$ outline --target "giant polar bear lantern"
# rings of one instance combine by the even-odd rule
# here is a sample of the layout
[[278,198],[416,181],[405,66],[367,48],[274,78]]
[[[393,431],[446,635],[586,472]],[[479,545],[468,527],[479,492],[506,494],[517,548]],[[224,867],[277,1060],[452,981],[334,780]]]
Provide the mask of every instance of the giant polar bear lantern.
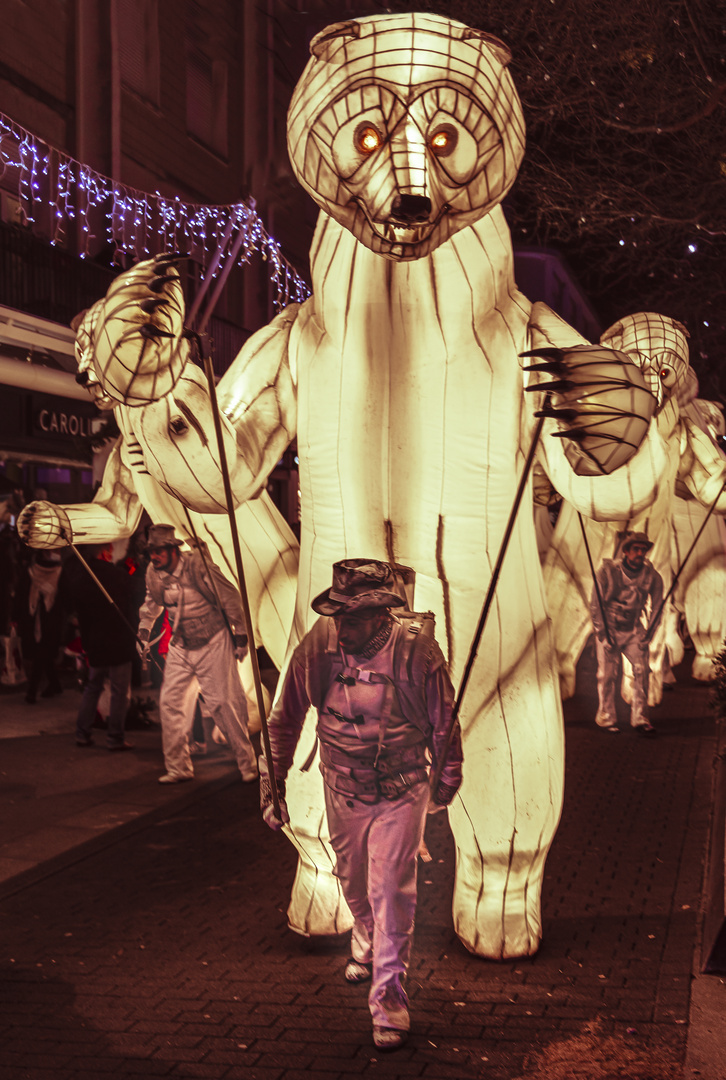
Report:
[[[668,464],[651,505],[639,514],[611,522],[579,521],[573,507],[563,504],[543,564],[545,588],[554,627],[555,647],[563,699],[575,693],[576,666],[591,630],[590,601],[593,588],[590,560],[598,568],[603,558],[616,558],[624,531],[645,532],[654,542],[648,557],[662,577],[666,594],[679,570],[684,569],[673,597],[674,606],[667,605],[650,644],[649,705],[657,705],[662,697],[666,644],[673,664],[683,659],[683,645],[676,632],[677,611],[687,612],[696,652],[693,675],[704,680],[714,677],[713,663],[726,633],[726,556],[723,521],[714,515],[726,515],[726,459],[709,431],[705,414],[710,403],[697,401],[698,380],[689,365],[687,334],[679,322],[652,314],[639,313],[622,319],[603,334],[600,342],[625,351],[642,369],[663,414],[659,430],[668,432]],[[683,563],[712,506],[716,514],[711,516],[684,568]],[[643,339],[646,323],[650,344],[647,355],[635,347]],[[623,678],[623,695],[629,702],[632,691],[631,675]]]
[[[310,599],[328,585],[332,561],[367,555],[409,565],[416,570],[415,607],[434,611],[455,686],[459,683],[533,432],[537,402],[525,395],[521,353],[536,346],[580,346],[582,339],[543,305],[532,306],[514,286],[512,248],[500,202],[513,182],[524,150],[524,124],[503,43],[446,18],[416,14],[362,19],[329,27],[311,42],[311,60],[296,87],[288,114],[288,144],[297,177],[322,209],[311,251],[313,292],[291,325],[286,366],[295,382],[303,516],[297,614],[300,627],[311,625]],[[544,863],[561,811],[564,769],[561,708],[532,516],[520,514],[460,715],[465,757],[463,785],[449,812],[458,854],[453,904],[456,933],[471,951],[493,959],[532,954],[541,938],[540,893]],[[310,722],[288,784],[293,836],[301,855],[289,913],[291,926],[306,933],[333,929],[340,910],[323,830],[321,782],[316,770],[301,773],[314,737]],[[577,476],[559,439],[545,438],[538,457],[554,486],[588,515],[619,515],[649,502],[664,460],[662,443],[654,428],[621,475]],[[238,366],[240,384],[251,375],[243,353]]]
[[[458,686],[545,395],[537,390],[539,375],[525,371],[519,355],[533,348],[558,347],[561,371],[588,357],[581,337],[543,305],[533,305],[515,288],[510,236],[499,203],[513,182],[524,150],[524,123],[501,41],[433,14],[375,16],[334,25],[317,36],[288,111],[288,141],[294,170],[321,210],[311,252],[313,295],[302,306],[291,305],[247,343],[218,386],[232,487],[239,502],[257,495],[288,441],[297,434],[302,498],[300,569],[290,651],[314,619],[309,600],[329,584],[332,562],[347,557],[372,557],[412,566],[416,573],[415,607],[433,610],[454,683]],[[449,813],[458,853],[453,908],[456,932],[472,953],[497,959],[535,953],[541,937],[540,894],[545,858],[559,820],[563,786],[563,729],[552,639],[531,512],[519,513],[460,715],[465,757],[463,785]],[[649,505],[666,460],[658,422],[632,420],[632,444],[611,457],[613,435],[564,445],[562,423],[577,426],[592,406],[585,386],[568,399],[564,417],[546,419],[537,459],[555,489],[587,516],[625,518]],[[315,745],[315,722],[310,715],[288,780],[289,834],[300,855],[288,916],[291,927],[302,934],[338,933],[353,924],[333,872],[319,770],[305,767]],[[622,375],[628,412],[649,396],[637,368],[621,355],[596,348],[598,364],[606,354]],[[614,473],[597,468],[600,457],[624,462]],[[141,320],[157,318],[151,290]],[[175,492],[197,510],[193,490]]]
[[[212,407],[203,373],[191,362],[192,346],[183,333],[183,295],[173,259],[162,257],[142,263],[117,277],[104,297],[84,314],[76,335],[77,381],[85,386],[99,410],[114,413],[120,433],[106,461],[102,483],[91,503],[62,505],[36,500],[23,509],[18,521],[19,534],[32,546],[50,548],[111,541],[132,535],[146,510],[153,523],[168,522],[193,546],[200,545],[237,588],[237,582],[230,522],[221,515],[226,506],[218,453],[209,434],[213,427]],[[298,541],[266,492],[237,506],[234,523],[240,541],[254,637],[279,667],[284,659],[294,610],[298,559]],[[239,666],[253,731],[260,725],[250,657]],[[149,334],[149,309],[154,309],[153,333]]]

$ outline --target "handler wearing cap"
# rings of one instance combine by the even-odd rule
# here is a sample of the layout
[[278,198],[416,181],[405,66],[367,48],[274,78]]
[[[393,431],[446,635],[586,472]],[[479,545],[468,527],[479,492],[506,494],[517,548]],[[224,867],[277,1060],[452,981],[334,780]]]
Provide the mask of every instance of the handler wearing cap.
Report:
[[631,726],[640,734],[650,735],[655,732],[648,715],[649,657],[648,636],[650,625],[643,621],[650,598],[650,619],[655,618],[660,608],[663,592],[662,578],[645,556],[653,544],[643,532],[629,532],[621,545],[621,558],[613,560],[605,559],[596,574],[597,588],[593,589],[590,605],[591,616],[595,632],[598,668],[597,678],[599,701],[596,723],[609,732],[618,732],[615,703],[615,690],[621,655],[626,656],[633,668],[633,695],[631,707]]
[[[350,955],[343,975],[349,983],[371,982],[369,1000],[375,1045],[382,1050],[393,1050],[405,1042],[410,1023],[404,984],[410,958],[416,902],[416,862],[430,800],[428,778],[444,748],[452,711],[453,691],[442,653],[433,636],[433,615],[399,614],[406,606],[391,565],[373,560],[351,559],[334,564],[332,587],[316,598],[311,606],[321,616],[294,652],[281,693],[268,722],[282,817],[287,820],[284,784],[309,706],[315,706],[329,832],[336,859],[336,873],[354,919]],[[461,782],[461,746],[458,728],[450,743],[440,781],[431,801],[431,810],[451,803]],[[274,815],[265,758],[261,758],[261,803],[265,821],[274,829],[283,825]]]
[[243,781],[253,781],[258,775],[255,753],[247,731],[247,706],[236,663],[248,653],[244,615],[239,595],[210,559],[196,550],[180,552],[183,541],[176,538],[173,525],[159,524],[149,527],[148,550],[151,561],[146,574],[146,598],[140,610],[139,638],[148,643],[151,628],[164,607],[168,610],[173,629],[160,696],[160,713],[164,759],[167,772],[158,779],[160,783],[177,783],[194,778],[188,740],[193,717],[191,695],[201,691],[207,710],[227,741],[236,759]]

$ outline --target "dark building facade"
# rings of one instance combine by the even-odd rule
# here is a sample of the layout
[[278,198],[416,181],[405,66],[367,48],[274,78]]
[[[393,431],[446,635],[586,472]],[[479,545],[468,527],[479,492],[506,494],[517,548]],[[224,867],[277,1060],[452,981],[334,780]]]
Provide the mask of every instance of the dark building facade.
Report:
[[[35,404],[18,403],[17,394],[58,393],[42,386],[44,370],[75,371],[69,320],[104,294],[116,272],[149,252],[172,246],[192,255],[181,267],[188,304],[198,289],[231,205],[249,205],[292,265],[304,276],[317,209],[293,177],[286,150],[286,112],[293,87],[308,58],[309,39],[331,21],[382,11],[379,3],[342,0],[110,0],[5,0],[0,48],[0,303],[0,359],[36,366],[32,390],[0,381],[0,407],[6,420],[0,431],[0,469],[22,483],[28,493],[47,488],[48,455],[68,482],[51,485],[55,496],[66,501],[88,497],[101,463],[68,424],[53,431],[28,418],[43,413]],[[225,370],[250,334],[270,320],[281,300],[271,279],[271,260],[253,249],[245,266],[233,269],[216,305],[210,327],[217,373]],[[591,338],[598,328],[592,310],[555,252],[518,252],[517,280],[530,299],[543,299]],[[270,493],[293,525],[297,511],[297,479],[294,445],[271,477]],[[179,203],[207,215],[206,237],[200,247],[197,234],[168,226]],[[114,179],[105,196],[90,187],[88,177]],[[47,335],[66,335],[60,351],[48,348]],[[11,331],[13,312],[28,316]],[[57,407],[49,415],[80,415]],[[69,373],[65,389],[76,391]],[[72,410],[83,404],[76,393]]]
[[[181,266],[188,303],[192,301],[215,249],[229,206],[251,205],[269,235],[274,227],[271,174],[276,144],[272,129],[275,103],[271,5],[214,0],[6,0],[0,41],[0,154],[0,305],[7,316],[0,318],[0,420],[0,468],[32,495],[37,488],[54,489],[53,497],[88,498],[93,485],[86,428],[69,417],[92,417],[95,411],[77,393],[71,376],[46,394],[73,393],[67,404],[43,411],[40,397],[54,370],[75,371],[70,330],[59,350],[50,350],[46,338],[62,333],[75,315],[103,295],[118,270],[169,243],[193,256]],[[217,301],[210,325],[216,371],[224,371],[249,335],[273,316],[276,298],[269,267],[253,246],[246,266],[233,268]],[[160,237],[161,222],[152,197],[164,200],[163,207],[197,207],[205,222],[204,251],[193,231],[176,230]],[[84,187],[86,175],[114,179],[114,194],[101,198]],[[282,462],[274,486],[284,511],[294,502],[286,487],[287,466]],[[12,384],[19,374],[13,363],[36,367],[28,388]],[[68,484],[47,484],[50,457]]]

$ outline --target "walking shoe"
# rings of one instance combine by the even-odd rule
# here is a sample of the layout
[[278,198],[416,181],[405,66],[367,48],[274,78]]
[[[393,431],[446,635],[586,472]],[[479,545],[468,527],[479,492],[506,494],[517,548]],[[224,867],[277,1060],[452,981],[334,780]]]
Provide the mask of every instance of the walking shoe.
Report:
[[110,752],[116,752],[127,751],[135,749],[135,744],[125,741],[121,743],[116,743],[108,745],[107,748]]
[[652,737],[656,735],[656,730],[653,725],[649,723],[637,725],[634,730],[641,736]]
[[79,737],[76,738],[76,746],[83,748],[89,747],[93,747],[95,744],[93,738],[89,736],[90,737],[85,738]]
[[158,778],[158,782],[161,784],[175,784],[193,780],[193,775],[166,773]]
[[378,1049],[385,1052],[395,1050],[404,1045],[408,1037],[408,1032],[403,1030],[384,1027],[374,1024],[373,1027],[373,1042]]
[[359,962],[355,958],[351,957],[347,960],[344,972],[344,977],[347,982],[356,984],[366,982],[370,980],[372,976],[372,963]]

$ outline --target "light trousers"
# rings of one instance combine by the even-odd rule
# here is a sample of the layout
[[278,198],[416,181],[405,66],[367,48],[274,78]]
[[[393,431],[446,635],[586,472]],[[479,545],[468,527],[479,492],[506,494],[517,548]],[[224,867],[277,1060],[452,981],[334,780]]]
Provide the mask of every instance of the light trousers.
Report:
[[649,650],[643,639],[643,631],[637,628],[632,631],[624,632],[610,630],[615,649],[610,648],[606,641],[596,638],[597,665],[597,680],[599,704],[596,722],[601,727],[613,727],[617,724],[615,697],[616,687],[620,672],[620,655],[625,655],[632,665],[633,691],[631,707],[631,726],[636,727],[648,723]]
[[426,782],[419,782],[398,799],[369,805],[332,791],[326,784],[324,790],[331,842],[336,855],[336,875],[355,921],[351,941],[351,954],[358,961],[372,964],[372,980],[369,995],[369,1006],[374,1024],[404,1030],[410,1027],[407,997],[404,986],[411,952],[416,904],[417,857],[423,835],[430,790]]
[[256,756],[248,735],[246,701],[240,681],[231,638],[224,628],[205,645],[197,649],[186,649],[177,644],[171,644],[168,652],[160,696],[160,713],[164,759],[167,772],[174,776],[193,776],[193,767],[189,749],[189,736],[194,718],[193,700],[199,691],[203,695],[206,710],[225,737],[241,772],[256,772]]

